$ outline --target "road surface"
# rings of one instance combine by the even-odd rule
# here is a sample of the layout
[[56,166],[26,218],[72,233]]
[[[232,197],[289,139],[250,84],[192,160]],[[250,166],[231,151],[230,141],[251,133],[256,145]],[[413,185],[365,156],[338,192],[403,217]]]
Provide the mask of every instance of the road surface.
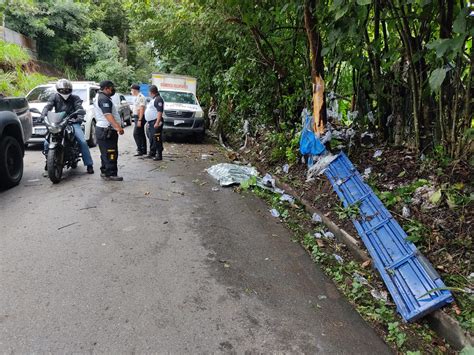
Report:
[[[119,171],[124,177],[124,182],[105,182],[98,176],[99,153],[97,148],[92,149],[97,174],[87,175],[83,166],[67,173],[59,185],[53,185],[43,176],[43,157],[38,149],[26,150],[25,173],[20,186],[0,193],[0,353],[52,352],[137,353],[281,352],[335,354],[381,354],[390,352],[386,345],[359,316],[302,248],[291,240],[291,233],[270,214],[264,202],[249,194],[244,196],[227,189],[212,190],[216,185],[203,169],[224,159],[216,147],[210,144],[167,143],[163,163],[133,158],[132,128],[128,128],[119,143]],[[213,154],[212,158],[202,160],[202,154]]]

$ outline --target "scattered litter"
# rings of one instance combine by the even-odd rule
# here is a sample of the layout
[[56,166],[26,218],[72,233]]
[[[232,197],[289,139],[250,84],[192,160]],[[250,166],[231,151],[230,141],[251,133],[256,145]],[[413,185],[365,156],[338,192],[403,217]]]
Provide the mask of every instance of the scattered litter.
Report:
[[334,239],[335,237],[333,233],[329,231],[325,231],[324,233],[323,231],[325,238],[330,239]]
[[336,254],[333,254],[334,257],[339,264],[342,264],[343,263],[343,259],[340,255]]
[[201,157],[202,160],[208,160],[206,159],[212,158],[212,155],[206,154],[202,154]]
[[217,187],[213,187],[211,190],[215,192],[219,191],[220,189]]
[[382,300],[386,302],[388,299],[388,295],[386,291],[379,291],[375,289],[373,289],[371,290],[371,294],[375,299],[380,300]]
[[268,256],[266,259],[265,257],[265,261],[268,261],[269,260]]
[[284,164],[282,168],[282,170],[286,175],[289,171],[289,166],[288,164]]
[[312,218],[312,222],[317,223],[318,223],[322,222],[322,219],[320,215],[316,213],[313,213]]
[[230,268],[230,264],[226,263],[224,263],[223,267],[224,265],[224,268]]
[[314,232],[314,237],[317,239],[321,239],[322,238],[322,234],[320,232],[316,232],[315,234]]
[[383,151],[381,150],[376,150],[373,156],[373,158],[377,158],[381,156],[383,153]]
[[369,167],[365,169],[363,174],[362,177],[364,180],[368,180],[368,178],[369,178],[372,171],[372,167]]
[[97,208],[97,206],[88,206],[90,207],[85,207],[78,210],[85,210],[90,209]]
[[271,209],[270,211],[272,216],[277,218],[280,217],[280,213],[275,209]]
[[337,155],[333,155],[329,153],[327,154],[319,157],[317,161],[308,169],[307,176],[307,181],[311,181],[312,180],[317,176],[322,174],[327,168],[331,162],[337,158]]
[[168,221],[164,221],[163,224],[168,224],[169,222]]
[[286,194],[282,194],[280,198],[280,201],[286,201],[290,203],[290,204],[294,204],[295,200],[294,199],[291,195]]
[[30,179],[32,180],[27,180],[27,182],[37,182],[41,180],[39,179]]
[[342,185],[343,181],[342,179],[338,179],[336,182],[336,183],[338,186]]
[[371,260],[370,259],[365,261],[361,264],[362,269],[363,268],[367,268],[371,263]]
[[411,212],[408,206],[403,206],[402,211],[402,216],[405,218],[410,218],[411,214]]
[[248,180],[250,177],[258,175],[257,171],[254,167],[225,163],[220,163],[222,164],[217,164],[211,167],[206,170],[212,177],[218,181],[221,186],[229,186],[239,184],[244,181]]
[[275,193],[280,194],[284,194],[285,192],[285,191],[277,187],[276,186],[273,190]]
[[144,193],[145,196],[150,195],[150,192],[148,191]]
[[327,299],[327,296],[325,295],[318,295],[318,299],[321,300]]
[[363,285],[368,285],[368,280],[364,277],[356,272],[353,274],[354,280]]
[[275,180],[271,175],[267,173],[262,179],[262,184],[267,187],[274,188],[275,186]]
[[60,227],[56,230],[60,230],[76,224],[79,222],[74,222]]

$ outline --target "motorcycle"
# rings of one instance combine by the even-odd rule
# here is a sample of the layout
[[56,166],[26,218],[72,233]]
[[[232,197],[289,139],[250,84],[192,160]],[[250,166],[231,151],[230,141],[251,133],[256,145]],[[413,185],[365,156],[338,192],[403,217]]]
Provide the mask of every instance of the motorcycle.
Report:
[[80,109],[66,117],[64,112],[55,113],[50,111],[44,119],[44,122],[48,130],[49,141],[47,157],[47,171],[49,179],[55,184],[60,182],[64,166],[65,167],[75,169],[78,165],[81,158],[81,153],[79,144],[75,138],[74,132],[74,128],[70,122],[80,116],[85,116],[86,112]]

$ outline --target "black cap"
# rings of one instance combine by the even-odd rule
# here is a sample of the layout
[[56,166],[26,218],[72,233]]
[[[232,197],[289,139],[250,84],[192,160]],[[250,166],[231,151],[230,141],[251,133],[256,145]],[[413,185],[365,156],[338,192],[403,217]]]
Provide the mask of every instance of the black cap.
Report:
[[112,81],[108,80],[103,80],[105,81],[101,81],[99,85],[101,90],[106,89],[104,88],[109,88],[114,87],[114,83]]
[[137,84],[132,84],[131,87],[131,89],[138,90],[140,90],[140,86]]

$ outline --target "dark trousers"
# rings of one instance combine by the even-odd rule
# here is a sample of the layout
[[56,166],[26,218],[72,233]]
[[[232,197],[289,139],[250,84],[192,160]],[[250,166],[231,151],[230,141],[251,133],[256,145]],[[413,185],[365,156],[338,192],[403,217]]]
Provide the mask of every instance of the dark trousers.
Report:
[[161,157],[163,149],[162,133],[163,129],[163,122],[161,122],[161,125],[157,128],[153,127],[157,120],[152,120],[154,121],[148,121],[148,137],[150,141],[150,146],[149,155],[153,156],[157,155]]
[[141,127],[137,127],[138,121],[138,116],[134,115],[135,124],[133,132],[133,136],[136,143],[138,153],[145,154],[147,153],[147,143],[145,133],[145,126],[146,122],[142,117]]
[[98,143],[101,154],[101,172],[107,176],[117,176],[118,168],[117,170],[118,150],[118,134],[116,130],[112,128],[105,128],[97,127],[96,130],[97,143]]

